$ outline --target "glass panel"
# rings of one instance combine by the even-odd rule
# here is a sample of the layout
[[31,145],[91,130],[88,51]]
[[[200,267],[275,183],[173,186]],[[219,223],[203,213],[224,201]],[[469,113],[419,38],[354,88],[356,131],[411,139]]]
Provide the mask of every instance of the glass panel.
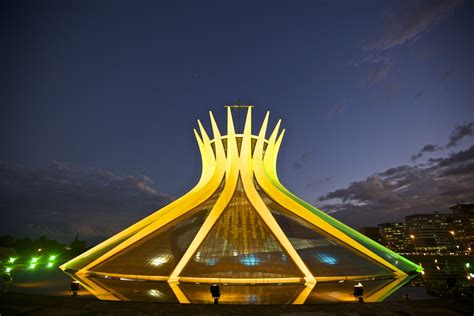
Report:
[[95,260],[127,239],[137,231],[135,230],[111,243],[106,246],[96,250],[92,253],[87,256],[74,258],[72,261],[68,262],[66,271],[76,271],[84,267]]
[[[348,301],[355,301],[355,298],[353,294],[354,286],[360,282],[358,281],[346,281],[342,283],[336,282],[318,282],[306,300],[304,304],[311,304],[326,303]],[[366,298],[370,295],[380,290],[394,280],[392,279],[381,279],[377,280],[362,280],[360,281],[364,289],[364,298]]]
[[291,259],[281,247],[279,243],[253,207],[245,195],[240,178],[233,197],[224,211],[189,262],[182,272],[182,276],[199,277],[254,278],[297,277],[303,276]]
[[263,200],[274,216],[278,223],[289,239],[293,246],[314,276],[318,277],[327,276],[370,275],[385,274],[391,274],[392,271],[380,265],[365,255],[318,228],[302,218],[290,212],[269,198],[261,188],[256,184],[257,189]]
[[205,219],[214,205],[222,190],[223,182],[221,185],[211,197],[199,206],[161,228],[100,264],[92,269],[91,271],[123,274],[142,275],[158,275],[165,276],[170,274],[179,261],[197,233]]
[[140,281],[129,281],[117,279],[108,279],[95,277],[90,280],[102,286],[107,290],[124,300],[137,301],[145,301],[162,302],[179,303],[168,283],[166,282]]
[[[220,284],[221,290],[221,296],[219,300],[219,304],[291,304],[305,287],[306,286],[300,284],[290,285],[233,285],[224,285]],[[210,293],[210,284],[192,284],[182,283],[178,285],[186,296],[187,296],[191,303],[205,304],[209,304],[213,303],[213,299]]]

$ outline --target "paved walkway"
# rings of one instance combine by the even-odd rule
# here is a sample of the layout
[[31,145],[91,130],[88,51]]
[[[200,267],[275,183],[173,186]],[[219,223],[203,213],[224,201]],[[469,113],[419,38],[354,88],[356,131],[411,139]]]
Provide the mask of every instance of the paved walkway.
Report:
[[364,304],[353,303],[337,304],[304,305],[187,305],[158,303],[102,301],[82,298],[45,296],[25,294],[8,293],[0,295],[0,316],[13,315],[108,315],[229,315],[288,315],[295,316],[302,315],[306,316],[313,315],[323,316],[330,315],[427,315],[431,316],[440,315],[446,316],[453,315],[474,315],[474,299],[454,299],[426,300],[403,302],[391,302]]

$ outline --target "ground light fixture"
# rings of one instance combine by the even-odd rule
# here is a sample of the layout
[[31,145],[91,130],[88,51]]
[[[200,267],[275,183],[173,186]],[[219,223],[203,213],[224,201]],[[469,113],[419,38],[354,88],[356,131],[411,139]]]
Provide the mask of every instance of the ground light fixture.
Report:
[[31,260],[30,264],[28,268],[29,269],[31,270],[36,268],[37,265],[39,260],[39,257],[33,257]]
[[13,268],[11,267],[6,267],[5,271],[7,272],[5,273],[10,273],[11,272]]
[[18,258],[10,257],[8,261],[10,263],[14,263],[17,259]]

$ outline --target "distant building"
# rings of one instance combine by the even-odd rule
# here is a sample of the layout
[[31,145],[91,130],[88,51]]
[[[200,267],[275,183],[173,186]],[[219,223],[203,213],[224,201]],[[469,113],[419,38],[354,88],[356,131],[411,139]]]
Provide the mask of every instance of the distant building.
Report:
[[409,236],[413,239],[414,247],[417,252],[439,252],[456,251],[456,243],[451,232],[453,229],[453,214],[443,214],[435,213],[433,214],[415,214],[405,217],[406,223],[408,228]]
[[358,231],[366,236],[379,243],[384,244],[383,241],[380,231],[378,227],[362,227],[358,229]]
[[453,230],[452,230],[454,238],[458,244],[462,248],[461,252],[466,250],[471,251],[474,246],[474,204],[458,204],[450,208],[453,212]]
[[408,230],[407,223],[403,222],[397,222],[395,223],[383,223],[378,225],[379,230],[382,238],[382,244],[383,244],[390,249],[396,252],[403,253],[411,252],[414,250],[413,241],[410,237]]

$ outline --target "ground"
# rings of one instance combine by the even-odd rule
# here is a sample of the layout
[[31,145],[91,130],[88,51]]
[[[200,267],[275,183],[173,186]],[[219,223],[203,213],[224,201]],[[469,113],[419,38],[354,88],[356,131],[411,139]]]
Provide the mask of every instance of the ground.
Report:
[[320,316],[333,315],[441,315],[474,315],[474,299],[455,299],[421,300],[402,302],[391,302],[364,304],[354,303],[310,305],[225,305],[188,305],[157,303],[126,302],[101,301],[93,299],[66,297],[60,297],[12,293],[0,294],[0,315],[70,315],[129,315],[133,314],[146,315],[237,315],[245,314],[250,315],[316,315]]

